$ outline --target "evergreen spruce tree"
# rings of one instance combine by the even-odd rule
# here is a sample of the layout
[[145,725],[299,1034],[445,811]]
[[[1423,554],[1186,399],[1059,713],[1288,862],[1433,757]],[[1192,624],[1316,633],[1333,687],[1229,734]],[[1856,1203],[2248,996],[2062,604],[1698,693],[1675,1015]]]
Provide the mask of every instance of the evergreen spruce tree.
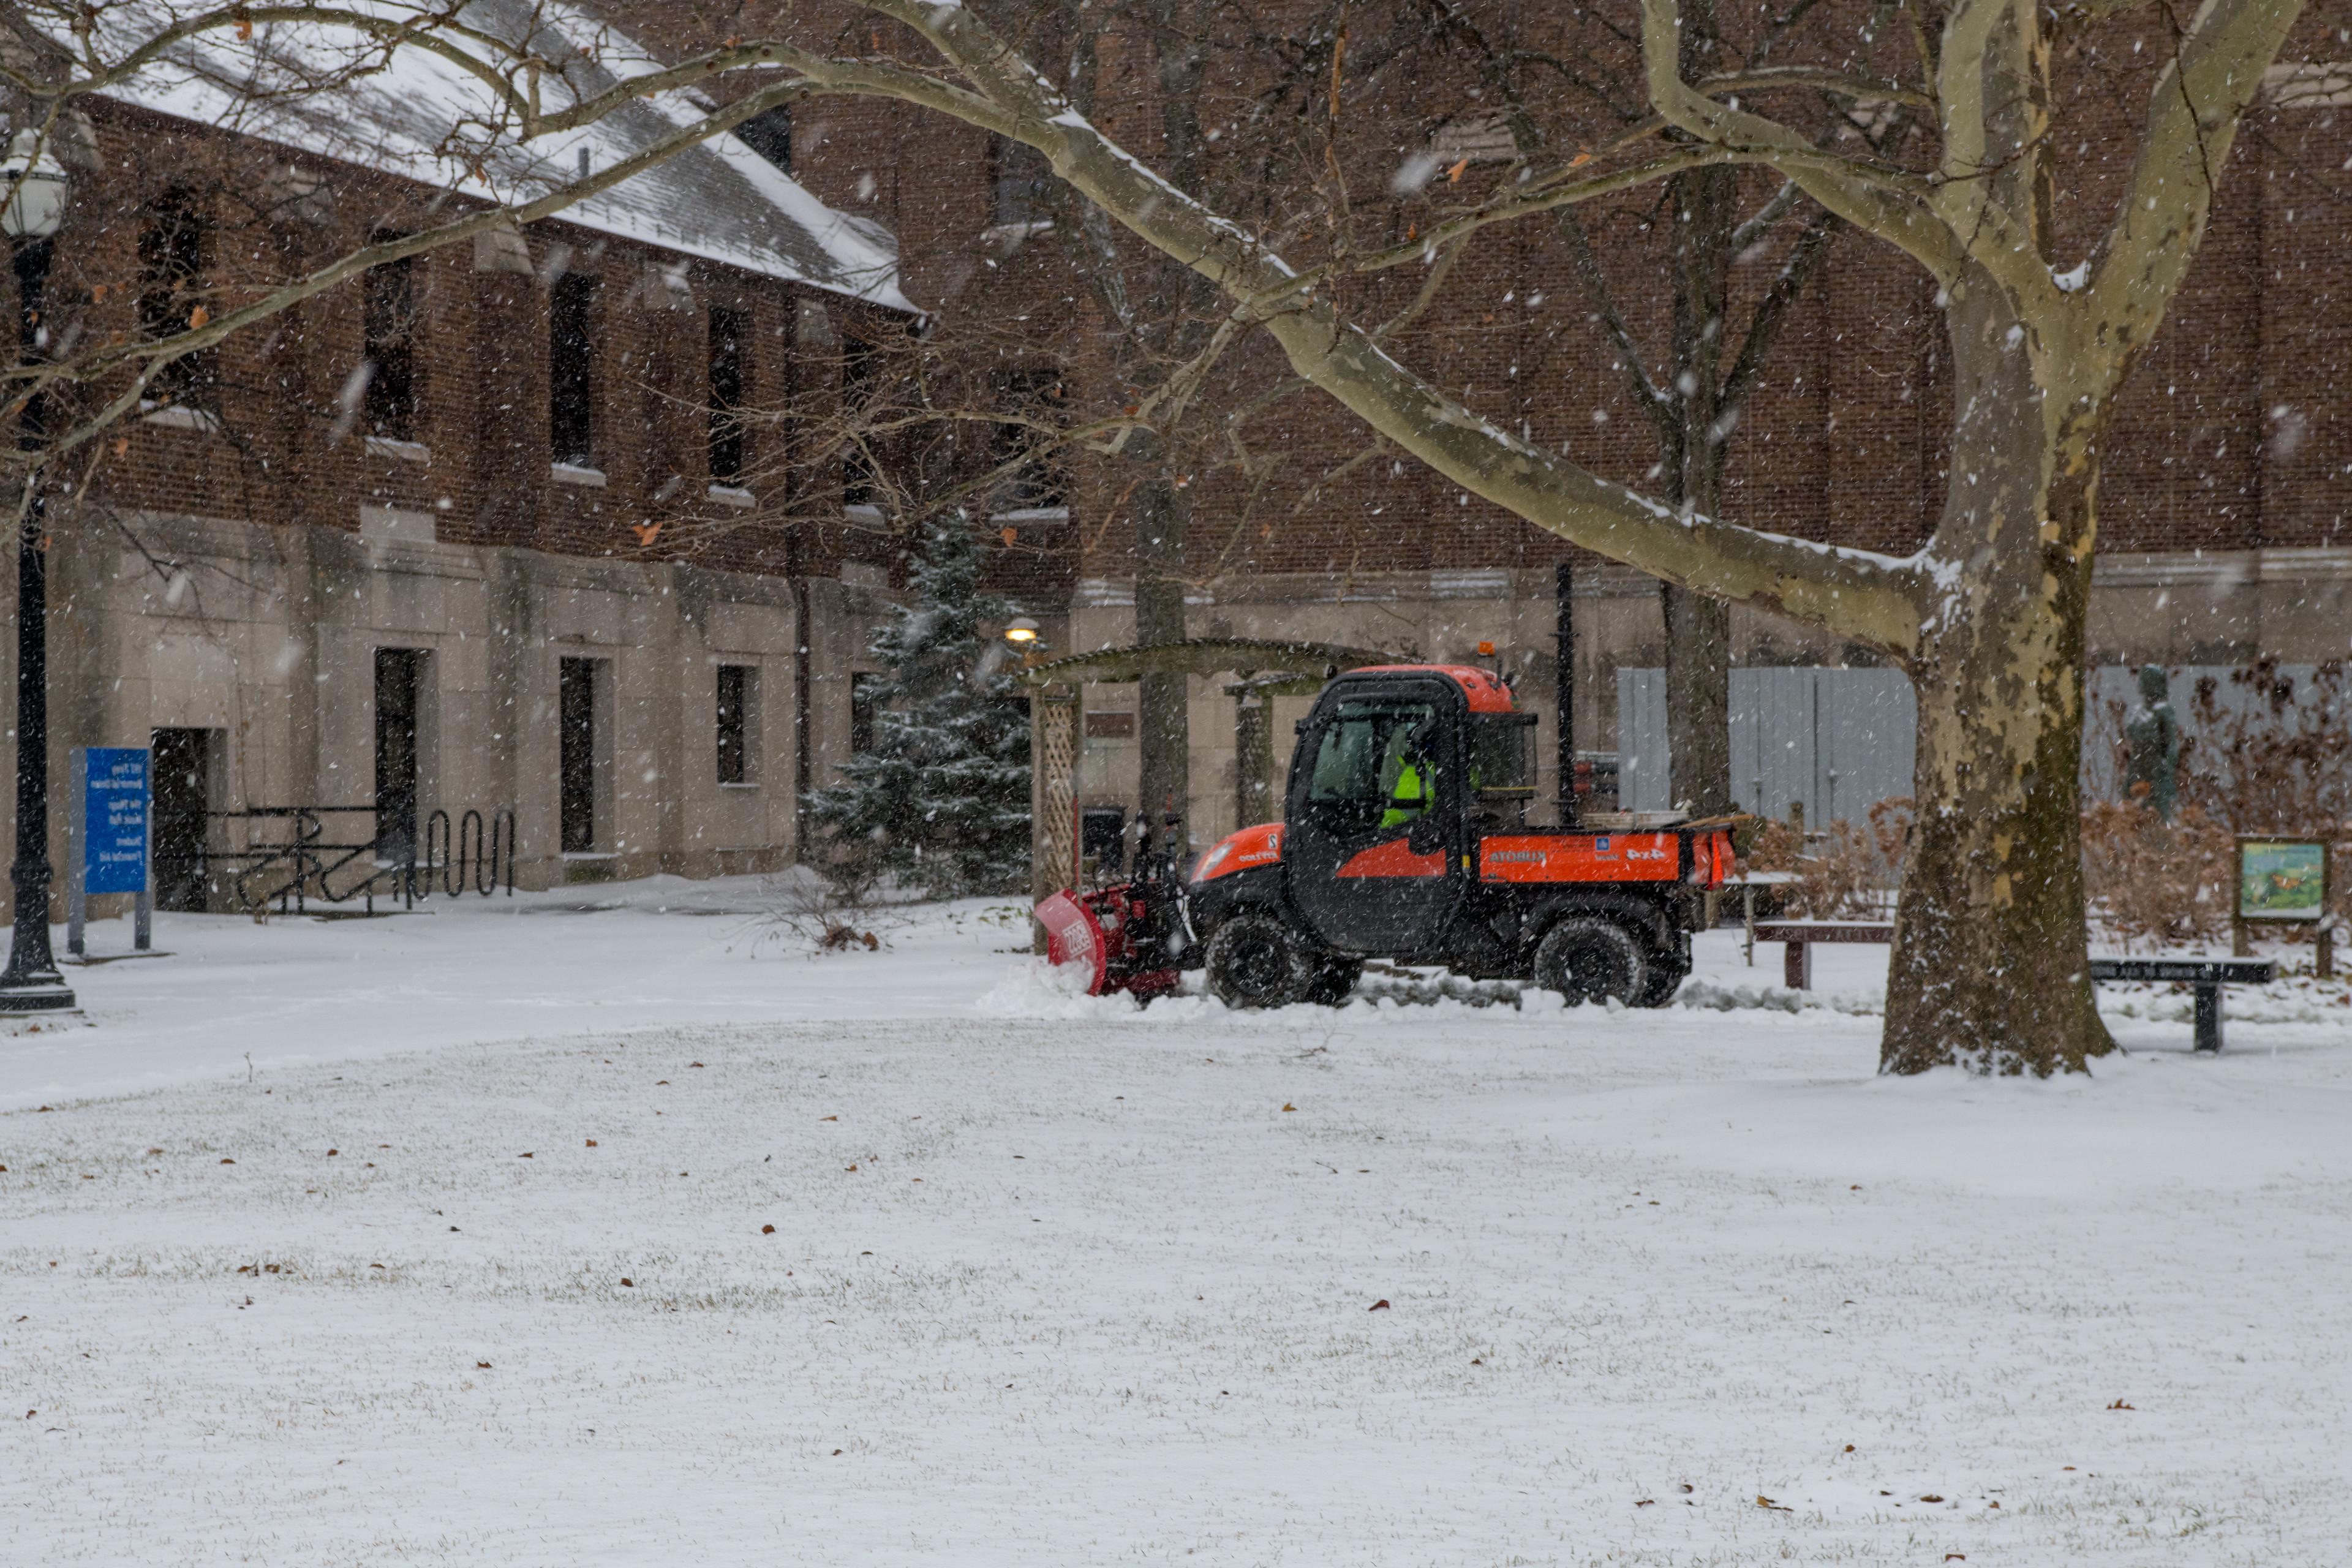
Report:
[[1003,652],[982,628],[1010,613],[1003,600],[979,588],[982,552],[967,519],[959,513],[929,525],[911,584],[915,604],[896,609],[868,645],[888,673],[875,690],[873,749],[841,764],[838,783],[811,793],[807,817],[821,844],[817,869],[835,889],[856,896],[886,876],[936,899],[1018,891],[1027,883],[1030,844],[1030,747],[1027,707]]

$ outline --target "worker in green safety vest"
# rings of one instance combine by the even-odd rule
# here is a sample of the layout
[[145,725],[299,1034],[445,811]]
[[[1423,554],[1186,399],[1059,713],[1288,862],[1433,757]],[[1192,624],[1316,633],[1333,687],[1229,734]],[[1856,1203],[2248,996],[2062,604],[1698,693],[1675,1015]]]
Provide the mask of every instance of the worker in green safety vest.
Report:
[[1389,803],[1379,823],[1383,829],[1410,824],[1424,814],[1430,803],[1429,781],[1434,770],[1428,758],[1429,744],[1433,737],[1434,724],[1425,721],[1412,731],[1400,750],[1399,769],[1389,789]]

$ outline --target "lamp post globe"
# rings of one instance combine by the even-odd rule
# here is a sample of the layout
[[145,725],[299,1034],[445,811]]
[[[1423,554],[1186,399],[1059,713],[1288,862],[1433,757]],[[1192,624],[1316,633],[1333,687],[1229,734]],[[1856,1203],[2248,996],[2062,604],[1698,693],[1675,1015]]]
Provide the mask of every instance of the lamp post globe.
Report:
[[68,194],[68,176],[38,132],[24,131],[12,137],[5,158],[0,160],[0,194],[7,197],[5,208],[0,208],[0,229],[10,240],[43,240],[54,237],[61,224]]
[[[48,920],[52,868],[48,858],[45,508],[37,463],[24,465],[30,491],[18,542],[16,853],[12,867],[13,914],[8,963],[0,976],[0,1014],[42,1013],[74,1008],[77,1000],[58,969],[51,948]],[[7,158],[0,161],[0,230],[8,240],[16,289],[20,365],[47,357],[47,289],[54,247],[69,192],[67,174],[48,152],[39,132],[26,131],[11,138]],[[16,444],[21,454],[37,455],[46,442],[46,396],[36,391],[17,416]]]

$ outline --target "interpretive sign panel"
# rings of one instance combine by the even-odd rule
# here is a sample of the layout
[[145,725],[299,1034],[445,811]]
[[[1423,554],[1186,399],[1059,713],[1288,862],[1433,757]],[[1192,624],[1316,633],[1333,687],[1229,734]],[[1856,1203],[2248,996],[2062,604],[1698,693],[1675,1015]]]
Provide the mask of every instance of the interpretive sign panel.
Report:
[[2326,843],[2247,837],[2238,841],[2238,915],[2244,921],[2310,922],[2321,921],[2326,913],[2328,853]]

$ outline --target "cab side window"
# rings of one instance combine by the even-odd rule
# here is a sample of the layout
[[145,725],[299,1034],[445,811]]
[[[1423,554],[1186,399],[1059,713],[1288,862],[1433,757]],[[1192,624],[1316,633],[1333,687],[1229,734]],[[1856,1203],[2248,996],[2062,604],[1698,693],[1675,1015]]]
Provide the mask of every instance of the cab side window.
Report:
[[1315,827],[1342,837],[1367,833],[1417,818],[1435,795],[1438,719],[1435,704],[1391,700],[1361,700],[1343,702],[1320,731],[1307,792],[1307,811]]

